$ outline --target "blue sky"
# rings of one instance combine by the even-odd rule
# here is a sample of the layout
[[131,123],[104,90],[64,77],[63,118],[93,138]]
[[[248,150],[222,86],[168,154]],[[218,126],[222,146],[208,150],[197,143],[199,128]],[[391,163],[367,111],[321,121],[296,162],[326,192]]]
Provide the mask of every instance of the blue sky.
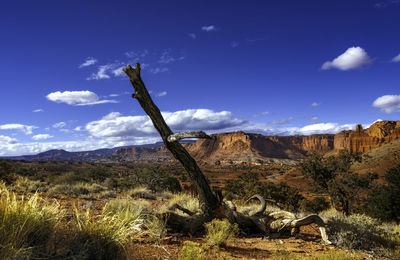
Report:
[[137,102],[130,97],[133,90],[128,79],[120,70],[123,65],[141,62],[143,68],[142,77],[157,104],[174,130],[204,130],[209,133],[235,131],[255,132],[270,135],[333,133],[346,129],[352,129],[357,122],[367,126],[377,120],[398,120],[400,113],[400,0],[318,1],[167,1],[33,1],[4,1],[0,7],[0,84],[2,92],[0,98],[0,156],[38,153],[50,149],[65,149],[69,151],[88,150],[107,147],[158,142],[159,137]]

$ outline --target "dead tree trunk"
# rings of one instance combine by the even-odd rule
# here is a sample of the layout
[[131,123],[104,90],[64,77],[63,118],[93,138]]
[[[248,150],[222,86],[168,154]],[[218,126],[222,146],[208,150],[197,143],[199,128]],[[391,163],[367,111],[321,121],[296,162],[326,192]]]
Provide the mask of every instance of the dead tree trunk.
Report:
[[166,123],[158,107],[154,103],[141,78],[140,71],[140,64],[137,62],[135,69],[128,65],[123,70],[128,76],[134,88],[135,92],[132,97],[137,99],[140,105],[150,118],[161,137],[166,147],[183,166],[189,175],[192,183],[196,188],[199,195],[199,198],[202,204],[202,209],[205,214],[209,215],[220,206],[221,201],[219,199],[212,191],[209,185],[206,177],[205,177],[195,161],[186,150],[178,141],[183,138],[189,138],[193,137],[202,138],[210,138],[203,132],[193,132],[174,134]]
[[[266,206],[264,198],[258,195],[252,197],[257,198],[261,203],[260,209],[251,215],[237,211],[235,205],[230,201],[222,202],[222,195],[214,193],[208,183],[207,179],[203,174],[196,162],[178,141],[184,138],[211,138],[203,132],[187,132],[174,134],[166,123],[160,111],[151,98],[140,76],[140,64],[137,63],[135,69],[128,65],[123,70],[128,76],[134,88],[135,92],[132,97],[137,99],[140,105],[150,118],[161,137],[166,147],[183,166],[189,175],[192,184],[196,187],[202,207],[203,214],[199,215],[181,207],[180,205],[173,205],[168,213],[161,216],[166,218],[166,222],[169,227],[176,231],[193,234],[202,228],[204,223],[216,217],[224,217],[228,219],[232,222],[237,223],[242,230],[248,233],[260,232],[266,234],[276,226],[280,226],[279,230],[287,227],[298,228],[299,226],[311,223],[317,223],[320,227],[323,240],[328,242],[323,221],[317,216],[311,216],[298,220],[294,219],[294,215],[288,212],[284,212],[284,219],[280,220],[274,220],[281,216],[283,212],[265,215],[264,212]],[[187,217],[181,216],[172,210],[179,209],[189,215]]]

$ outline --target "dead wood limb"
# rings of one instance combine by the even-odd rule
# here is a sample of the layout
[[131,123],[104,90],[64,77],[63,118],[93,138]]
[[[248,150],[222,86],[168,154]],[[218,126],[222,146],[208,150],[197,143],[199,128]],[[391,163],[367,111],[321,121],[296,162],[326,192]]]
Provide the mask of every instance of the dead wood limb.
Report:
[[176,204],[171,205],[168,209],[172,211],[174,211],[176,209],[180,210],[185,213],[189,215],[189,216],[193,216],[195,213],[183,207],[178,204],[174,203]]
[[176,133],[171,135],[167,137],[168,142],[173,142],[178,141],[182,139],[193,138],[200,138],[211,139],[211,137],[204,132],[202,131],[198,131],[200,132],[184,132]]
[[153,122],[153,124],[160,135],[166,147],[183,166],[188,174],[193,185],[196,187],[204,214],[211,215],[214,210],[218,209],[220,205],[220,201],[216,195],[212,191],[207,179],[198,166],[196,162],[179,142],[169,142],[168,137],[174,134],[165,121],[158,107],[154,103],[141,78],[140,71],[140,64],[137,62],[135,69],[128,65],[123,70],[129,78],[134,88],[135,92],[132,96],[137,99],[143,109]]

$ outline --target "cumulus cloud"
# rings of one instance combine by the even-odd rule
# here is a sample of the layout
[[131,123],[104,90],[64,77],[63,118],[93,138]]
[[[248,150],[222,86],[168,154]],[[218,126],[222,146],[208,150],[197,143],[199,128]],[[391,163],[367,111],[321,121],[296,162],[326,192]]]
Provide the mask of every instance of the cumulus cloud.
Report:
[[83,106],[99,104],[110,103],[119,103],[115,100],[100,100],[98,96],[93,92],[87,90],[85,91],[67,91],[61,92],[59,91],[50,93],[45,97],[49,100],[58,103],[65,103],[69,105],[79,106]]
[[13,144],[17,143],[17,139],[9,137],[9,136],[0,135],[0,148],[3,145]]
[[31,135],[32,134],[34,129],[39,128],[35,126],[34,126],[19,124],[2,124],[4,125],[0,125],[0,130],[17,130],[21,131],[27,135]]
[[391,60],[394,62],[400,62],[400,54],[396,56]]
[[378,98],[373,102],[372,106],[378,108],[382,111],[386,113],[391,113],[394,111],[400,111],[400,95],[385,95]]
[[217,28],[213,25],[208,25],[210,26],[203,26],[202,25],[201,30],[208,32],[212,31],[216,31]]
[[87,57],[89,58],[86,58],[85,62],[79,65],[79,68],[87,67],[93,65],[97,62],[97,59],[96,59],[92,57]]
[[365,65],[372,63],[372,60],[368,55],[363,48],[359,47],[350,47],[342,54],[336,58],[332,61],[327,61],[322,65],[321,69],[326,70],[333,68],[334,68],[345,71],[348,70],[359,68]]
[[48,134],[40,134],[32,136],[32,139],[37,141],[40,140],[44,140],[48,139],[53,138],[53,136]]
[[[175,131],[204,130],[219,130],[243,124],[243,121],[235,118],[232,113],[228,111],[214,112],[213,110],[205,109],[189,109],[173,112],[162,112],[163,115],[168,125]],[[134,136],[138,137],[157,136],[157,133],[149,117],[147,116],[123,116],[117,112],[112,112],[99,120],[90,122],[86,125],[86,129],[95,137],[125,137]]]
[[44,112],[44,110],[42,109],[38,109],[31,111],[36,113],[40,112]]
[[344,130],[348,130],[355,129],[355,124],[343,124],[341,125],[337,123],[318,123],[316,124],[306,125],[306,126],[299,128],[288,129],[287,131],[290,133],[294,134],[307,135],[316,134],[333,133],[337,133]]
[[314,102],[311,104],[311,107],[315,107],[320,106],[320,103]]

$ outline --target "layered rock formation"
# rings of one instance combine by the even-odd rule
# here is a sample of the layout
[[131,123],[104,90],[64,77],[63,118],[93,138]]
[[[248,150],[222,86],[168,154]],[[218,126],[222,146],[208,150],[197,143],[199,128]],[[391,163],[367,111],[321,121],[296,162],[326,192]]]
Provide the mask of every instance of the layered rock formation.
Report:
[[334,142],[334,149],[338,150],[341,149],[346,149],[351,152],[366,152],[378,147],[384,144],[400,138],[400,121],[379,121],[381,122],[376,122],[367,129],[363,130],[361,125],[357,125],[355,131],[344,131],[339,133],[335,135]]

